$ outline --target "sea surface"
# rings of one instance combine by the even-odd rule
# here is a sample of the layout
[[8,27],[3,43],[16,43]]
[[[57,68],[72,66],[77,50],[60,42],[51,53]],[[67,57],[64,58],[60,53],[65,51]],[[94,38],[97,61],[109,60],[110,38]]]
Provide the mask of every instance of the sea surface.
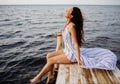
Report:
[[[0,84],[29,84],[28,81],[36,75],[37,75],[44,65],[45,65],[46,61],[46,54],[50,52],[55,50],[56,46],[56,39],[53,35],[54,33],[59,32],[63,29],[66,19],[65,21],[64,13],[66,9],[75,6],[73,5],[58,5],[60,6],[55,5],[49,6],[51,5],[0,5]],[[85,32],[84,36],[86,43],[83,47],[100,47],[109,49],[114,52],[117,56],[118,58],[117,65],[120,69],[120,6],[96,6],[98,5],[93,6],[85,5],[75,5],[81,9],[84,19],[84,32]],[[47,76],[45,75],[42,79],[42,80],[40,84],[45,84],[45,83]]]

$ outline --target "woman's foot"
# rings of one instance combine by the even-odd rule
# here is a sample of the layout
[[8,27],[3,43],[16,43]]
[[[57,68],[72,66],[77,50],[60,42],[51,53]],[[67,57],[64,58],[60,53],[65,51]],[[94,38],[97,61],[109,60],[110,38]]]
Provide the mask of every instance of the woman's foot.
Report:
[[30,83],[35,83],[41,80],[37,78],[34,78],[30,80]]

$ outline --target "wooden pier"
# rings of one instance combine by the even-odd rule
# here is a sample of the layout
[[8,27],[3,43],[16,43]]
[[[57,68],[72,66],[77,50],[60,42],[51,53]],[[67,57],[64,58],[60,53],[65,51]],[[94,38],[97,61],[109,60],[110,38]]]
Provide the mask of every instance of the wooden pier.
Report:
[[[93,69],[88,69],[80,68],[78,64],[77,63],[73,64],[59,64],[59,68],[57,64],[56,63],[54,67],[56,68],[54,69],[56,73],[57,72],[56,84],[120,84],[120,71],[116,66],[116,69],[114,71],[110,70]],[[56,51],[62,49],[62,37],[63,36],[59,35],[57,37],[57,42]]]
[[58,73],[57,77],[56,84],[120,84],[120,71],[116,66],[116,70],[114,71],[109,70],[93,69],[84,69],[79,67],[78,64],[60,64],[59,66]]

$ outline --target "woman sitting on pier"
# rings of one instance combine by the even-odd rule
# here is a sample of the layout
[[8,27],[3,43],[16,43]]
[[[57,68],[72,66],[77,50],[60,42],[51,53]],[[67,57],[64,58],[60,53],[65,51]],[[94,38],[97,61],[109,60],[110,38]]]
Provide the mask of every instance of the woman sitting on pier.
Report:
[[53,71],[53,65],[56,64],[70,64],[75,63],[77,62],[80,67],[85,68],[96,68],[110,70],[114,70],[116,66],[117,57],[116,56],[114,53],[107,49],[101,48],[95,47],[97,48],[84,48],[83,49],[82,44],[84,44],[84,38],[83,33],[84,35],[83,26],[83,17],[81,12],[79,8],[78,7],[74,7],[66,10],[64,15],[66,18],[66,24],[64,28],[63,29],[62,34],[64,45],[64,49],[48,53],[46,57],[47,61],[47,62],[43,68],[39,73],[37,76],[30,80],[31,83],[37,82],[37,81],[41,80],[42,77],[47,73],[48,73],[48,81],[53,78],[54,78]]

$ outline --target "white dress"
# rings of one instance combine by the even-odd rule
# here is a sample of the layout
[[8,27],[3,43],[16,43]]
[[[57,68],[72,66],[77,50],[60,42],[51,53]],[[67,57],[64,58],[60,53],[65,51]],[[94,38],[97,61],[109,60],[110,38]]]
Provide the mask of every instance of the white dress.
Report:
[[[80,59],[84,62],[85,65],[80,67],[84,68],[96,68],[100,69],[113,70],[116,68],[117,56],[111,51],[107,49],[97,47],[95,48],[80,48],[80,57],[81,55]],[[71,37],[69,32],[67,28],[66,31],[62,31],[63,40],[64,44],[64,48],[63,50],[68,59],[73,62],[77,62],[77,57],[75,51],[74,45],[73,45]]]

